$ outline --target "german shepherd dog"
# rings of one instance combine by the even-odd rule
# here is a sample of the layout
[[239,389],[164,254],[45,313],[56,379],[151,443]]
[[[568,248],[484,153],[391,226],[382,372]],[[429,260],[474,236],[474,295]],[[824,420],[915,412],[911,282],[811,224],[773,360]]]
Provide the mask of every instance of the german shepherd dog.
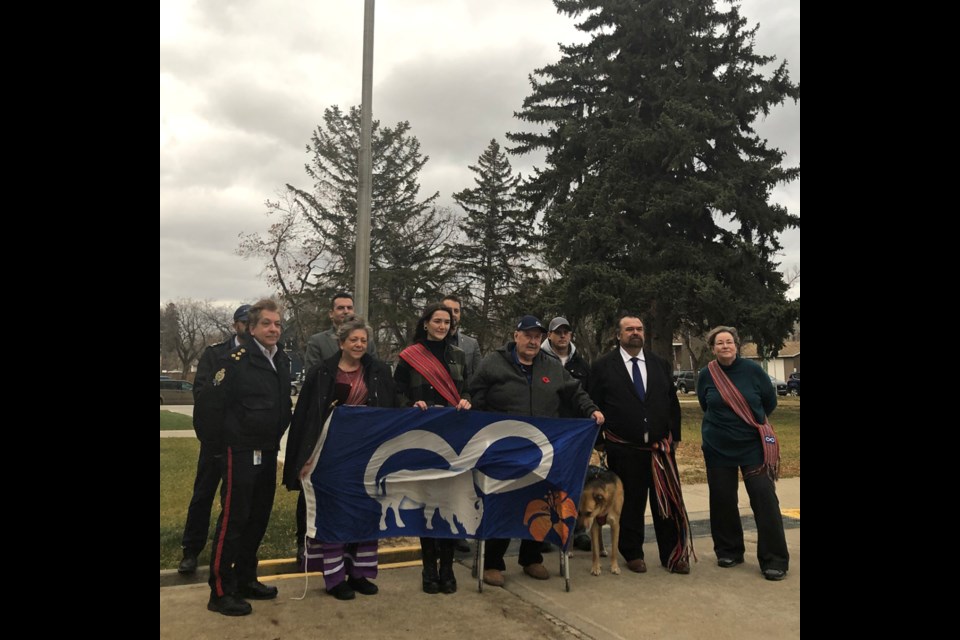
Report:
[[620,528],[620,520],[624,499],[623,483],[615,473],[607,469],[591,465],[588,470],[583,491],[580,499],[578,520],[590,533],[591,538],[592,560],[591,574],[597,576],[601,575],[600,560],[601,555],[608,555],[603,551],[602,534],[602,527],[604,523],[610,524],[612,549],[611,558],[611,573],[615,575],[620,574],[618,562],[618,547]]

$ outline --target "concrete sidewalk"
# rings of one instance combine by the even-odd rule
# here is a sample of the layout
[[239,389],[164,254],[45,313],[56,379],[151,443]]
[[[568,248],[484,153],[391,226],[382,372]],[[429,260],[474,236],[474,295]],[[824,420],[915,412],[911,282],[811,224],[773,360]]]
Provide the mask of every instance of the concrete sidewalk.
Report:
[[[601,577],[590,576],[590,552],[572,552],[570,561],[571,591],[566,593],[563,580],[558,577],[559,553],[545,554],[545,564],[554,576],[543,582],[524,576],[514,557],[507,557],[506,587],[477,589],[477,580],[470,577],[470,558],[461,557],[455,567],[460,589],[455,595],[428,595],[421,592],[419,562],[404,562],[394,568],[380,568],[378,595],[341,603],[323,592],[321,576],[285,575],[263,576],[262,581],[279,586],[280,596],[274,601],[252,601],[253,615],[233,619],[205,610],[210,591],[205,583],[160,588],[160,638],[171,638],[380,638],[424,640],[483,638],[501,640],[556,638],[632,639],[637,638],[702,638],[739,640],[800,637],[800,478],[779,481],[780,506],[791,515],[785,518],[787,540],[791,555],[790,571],[783,582],[764,581],[756,561],[756,532],[748,526],[752,519],[741,483],[741,512],[745,515],[746,563],[726,570],[717,567],[707,524],[708,508],[706,484],[684,486],[685,501],[695,532],[695,546],[699,559],[688,576],[669,574],[656,563],[655,541],[648,525],[646,555],[650,561],[648,574],[632,574],[621,561],[622,575],[609,574],[609,559],[603,559]],[[274,561],[262,570],[280,571],[293,567],[292,561]],[[182,582],[174,572],[161,572],[161,585]],[[384,564],[397,558],[385,549],[380,560]]]

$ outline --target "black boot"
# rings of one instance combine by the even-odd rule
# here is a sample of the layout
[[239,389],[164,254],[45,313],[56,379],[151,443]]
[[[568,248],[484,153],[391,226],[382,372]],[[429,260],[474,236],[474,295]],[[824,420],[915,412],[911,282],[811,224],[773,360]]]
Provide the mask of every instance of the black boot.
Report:
[[436,565],[435,564],[431,566],[424,566],[422,573],[422,591],[428,594],[435,594],[439,593],[440,587],[439,577]]
[[439,591],[445,594],[451,594],[457,592],[457,582],[451,564],[447,565],[441,565],[439,572]]
[[422,591],[429,594],[438,594],[440,588],[438,571],[437,570],[437,540],[430,538],[420,538],[423,568],[422,573]]
[[451,594],[456,592],[457,588],[456,579],[452,568],[455,545],[455,541],[451,540],[438,540],[440,569],[439,572],[439,590],[445,594]]

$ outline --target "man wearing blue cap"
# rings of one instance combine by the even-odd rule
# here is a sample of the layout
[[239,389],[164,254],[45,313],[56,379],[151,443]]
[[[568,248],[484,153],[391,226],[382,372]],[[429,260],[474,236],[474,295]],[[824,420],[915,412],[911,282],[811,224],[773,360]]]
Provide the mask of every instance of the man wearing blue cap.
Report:
[[[187,519],[182,540],[183,557],[178,568],[180,574],[193,574],[197,567],[197,557],[206,544],[213,500],[220,484],[221,475],[219,465],[215,453],[217,449],[214,444],[201,438],[201,443],[193,494],[188,510]],[[233,316],[233,329],[236,333],[225,341],[208,347],[202,355],[197,368],[193,390],[195,400],[203,387],[209,384],[216,369],[218,359],[246,341],[248,334],[247,328],[249,304],[244,304],[237,308]],[[195,426],[199,437],[202,430],[197,430]]]
[[[541,352],[541,343],[547,331],[536,317],[527,314],[518,322],[513,341],[485,356],[469,384],[474,409],[517,415],[550,417],[571,416],[591,417],[601,426],[604,421],[604,416],[577,380],[568,373],[558,359]],[[483,581],[492,586],[503,586],[505,565],[503,557],[510,541],[505,539],[487,540],[483,571]],[[522,539],[519,554],[519,562],[527,576],[542,580],[549,579],[549,573],[543,565],[540,542]]]

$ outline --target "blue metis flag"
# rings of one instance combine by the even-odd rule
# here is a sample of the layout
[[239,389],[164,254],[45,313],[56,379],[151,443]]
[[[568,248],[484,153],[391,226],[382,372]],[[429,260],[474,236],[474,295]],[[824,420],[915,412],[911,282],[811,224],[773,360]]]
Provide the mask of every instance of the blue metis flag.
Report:
[[551,541],[566,549],[571,539],[589,458],[598,428],[593,420],[542,418],[440,408],[402,410],[347,406],[334,409],[318,443],[319,455],[306,487],[308,536],[326,542],[352,542],[397,536],[423,536],[441,538],[521,538]]

